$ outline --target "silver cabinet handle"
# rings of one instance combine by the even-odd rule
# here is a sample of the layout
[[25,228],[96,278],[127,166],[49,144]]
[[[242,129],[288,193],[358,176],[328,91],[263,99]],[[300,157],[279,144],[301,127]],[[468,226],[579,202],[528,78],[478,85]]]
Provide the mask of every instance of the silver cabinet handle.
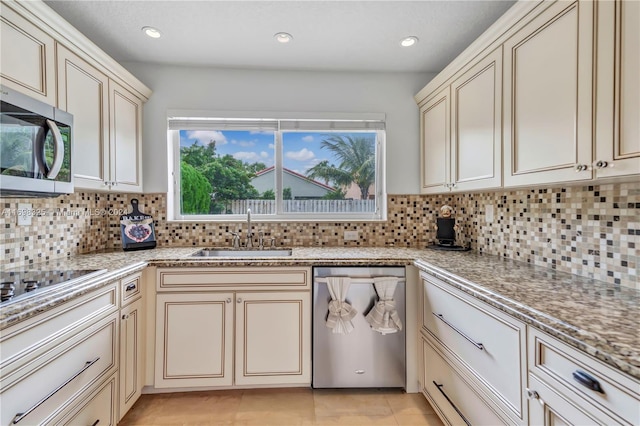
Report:
[[88,369],[100,359],[100,356],[91,361],[87,361],[81,370],[76,373],[62,384],[55,389],[34,405],[26,411],[19,413],[17,413],[12,421],[12,424],[16,424],[27,416],[59,391]]
[[90,426],[97,426],[99,424],[100,420],[98,419]]
[[600,160],[599,160],[595,162],[594,165],[597,169],[603,169],[609,167],[613,167],[613,164],[606,161]]
[[134,283],[127,285],[127,287],[125,289],[126,292],[128,292],[136,289],[136,284],[132,284]]
[[445,319],[444,318],[442,314],[437,314],[433,311],[433,315],[440,319],[442,321],[448,326],[479,349],[484,351],[484,347],[482,343],[479,343],[475,341],[468,336]]
[[122,315],[122,320],[127,320],[129,317],[128,313],[127,315]]
[[442,389],[444,385],[442,384],[437,384],[434,380],[433,383],[437,388],[440,392],[454,409],[457,413],[460,416],[467,426],[471,426],[471,424],[466,418],[463,414],[451,400]]
[[237,301],[238,304],[242,303],[242,298],[238,298]]
[[228,304],[232,302],[232,299],[231,298],[227,298],[226,301],[227,305]]
[[578,172],[584,171],[588,170],[589,167],[587,165],[581,164],[577,164],[575,167],[575,171]]

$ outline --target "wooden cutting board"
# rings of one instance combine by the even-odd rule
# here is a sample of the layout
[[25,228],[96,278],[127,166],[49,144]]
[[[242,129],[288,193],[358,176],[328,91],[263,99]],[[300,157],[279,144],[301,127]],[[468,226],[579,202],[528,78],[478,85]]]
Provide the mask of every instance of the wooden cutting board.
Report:
[[121,228],[121,237],[124,251],[151,249],[156,247],[156,239],[153,220],[152,216],[142,213],[138,207],[138,199],[131,199],[132,213],[120,216]]

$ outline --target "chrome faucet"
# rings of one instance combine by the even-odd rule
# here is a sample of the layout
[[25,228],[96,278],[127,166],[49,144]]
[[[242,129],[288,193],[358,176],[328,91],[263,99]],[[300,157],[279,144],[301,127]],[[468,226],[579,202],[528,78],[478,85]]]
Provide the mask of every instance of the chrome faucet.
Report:
[[247,228],[248,226],[247,232],[246,247],[252,247],[252,237],[253,235],[251,225],[251,210],[247,208]]

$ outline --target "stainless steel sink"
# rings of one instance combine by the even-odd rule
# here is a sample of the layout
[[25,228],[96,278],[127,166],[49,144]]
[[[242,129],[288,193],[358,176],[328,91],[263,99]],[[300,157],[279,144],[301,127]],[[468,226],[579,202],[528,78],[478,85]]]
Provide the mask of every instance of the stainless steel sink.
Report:
[[292,249],[261,249],[257,248],[253,249],[217,248],[214,249],[203,249],[191,255],[191,257],[245,257],[249,258],[256,257],[287,257],[292,255]]

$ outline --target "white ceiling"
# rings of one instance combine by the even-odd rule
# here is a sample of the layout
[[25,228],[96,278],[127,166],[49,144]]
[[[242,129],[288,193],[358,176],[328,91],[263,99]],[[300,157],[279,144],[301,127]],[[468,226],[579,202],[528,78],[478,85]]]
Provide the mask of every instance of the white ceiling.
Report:
[[[140,0],[134,1],[50,0],[45,2],[69,22],[119,62],[140,62],[242,68],[320,70],[439,72],[513,4],[512,0],[432,1],[320,1],[307,0],[287,1],[196,1],[176,0],[172,1]],[[288,44],[277,43],[272,36],[280,30],[292,34],[295,40]],[[151,39],[141,32],[143,26],[157,27],[164,35],[159,39]],[[421,40],[413,48],[401,48],[398,41],[412,34]]]

